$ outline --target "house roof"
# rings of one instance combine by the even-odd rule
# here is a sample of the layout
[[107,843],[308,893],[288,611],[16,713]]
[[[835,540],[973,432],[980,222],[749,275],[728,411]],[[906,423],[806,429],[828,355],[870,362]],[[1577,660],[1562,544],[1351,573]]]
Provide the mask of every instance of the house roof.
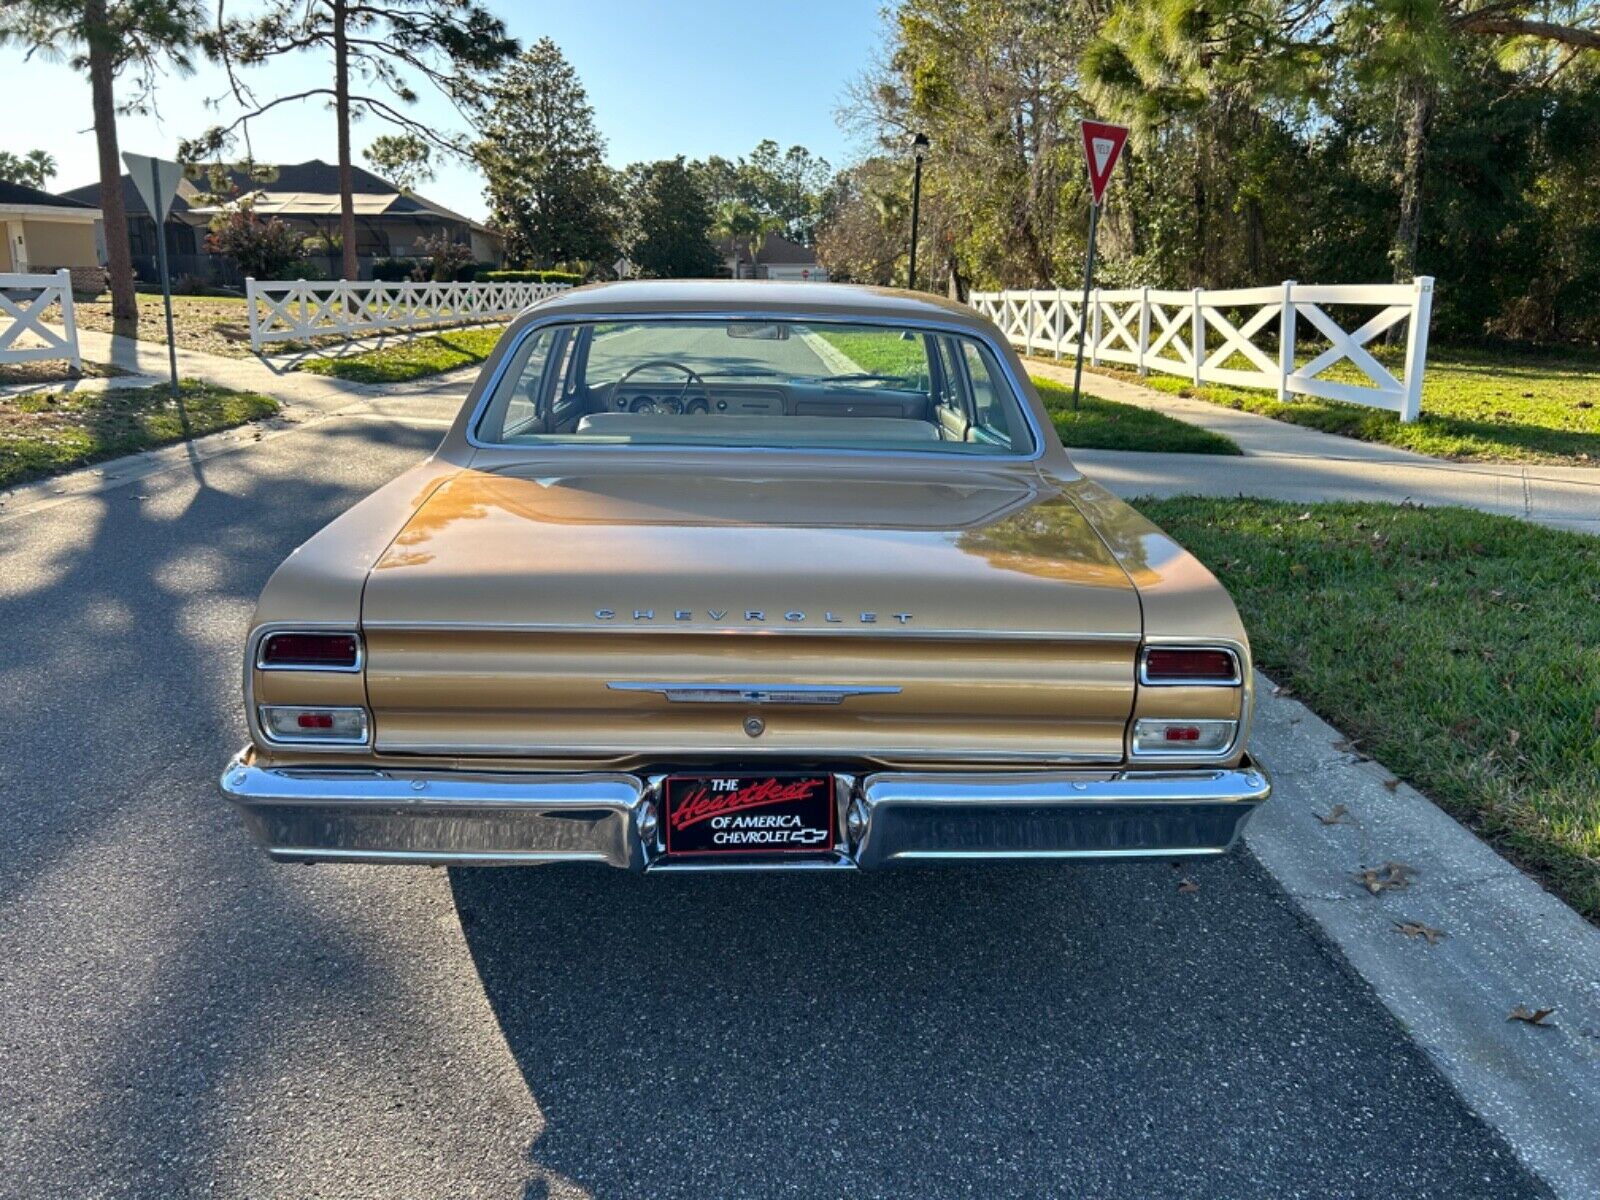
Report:
[[[130,176],[125,174],[120,177],[125,212],[130,216],[148,216],[148,212]],[[57,199],[75,201],[99,208],[101,202],[101,187],[99,181],[98,182],[67,190],[57,194]],[[181,186],[179,192],[175,197],[172,206],[172,213],[188,211]]]
[[[282,216],[327,216],[339,213],[339,173],[337,165],[315,159],[300,163],[265,166],[267,177],[263,180],[238,171],[227,171],[227,182],[241,195],[253,195],[258,213]],[[358,216],[399,215],[457,221],[479,230],[486,230],[482,224],[417,195],[402,193],[396,186],[365,169],[352,165],[352,199]],[[172,208],[175,213],[216,211],[210,202],[209,181],[182,180]],[[148,211],[128,175],[122,175],[124,202],[128,215],[148,216]],[[98,182],[60,194],[64,197],[98,204],[100,187]]]
[[[815,251],[775,232],[768,232],[754,260],[759,264],[817,266]],[[717,244],[719,255],[725,259],[733,256],[736,243],[740,263],[750,263],[749,239],[722,238]]]
[[57,208],[90,212],[95,211],[96,205],[71,198],[55,195],[39,189],[12,182],[0,181],[0,207]]

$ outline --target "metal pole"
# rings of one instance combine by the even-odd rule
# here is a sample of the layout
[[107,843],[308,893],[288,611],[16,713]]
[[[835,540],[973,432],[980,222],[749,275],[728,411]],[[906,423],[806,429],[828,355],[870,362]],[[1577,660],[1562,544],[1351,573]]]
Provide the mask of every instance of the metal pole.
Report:
[[[179,396],[179,386],[175,346],[173,312],[164,224],[164,220],[157,216],[155,222],[155,229],[158,251],[158,263],[163,291],[169,363],[171,396],[175,402]],[[152,197],[160,197],[160,180],[157,160],[151,159]]]
[[1072,408],[1075,413],[1079,408],[1086,333],[1090,320],[1090,300],[1095,258],[1099,205],[1092,203],[1082,307],[1079,325],[1077,354],[1075,366]]
[[920,182],[922,170],[922,158],[917,155],[915,162],[913,192],[913,208],[911,228],[908,280],[908,288],[915,289],[918,230],[920,202]]

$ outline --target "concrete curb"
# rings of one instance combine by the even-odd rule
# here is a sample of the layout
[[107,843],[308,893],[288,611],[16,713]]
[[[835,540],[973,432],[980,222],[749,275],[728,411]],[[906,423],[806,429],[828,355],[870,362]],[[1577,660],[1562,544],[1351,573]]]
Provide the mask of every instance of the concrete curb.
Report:
[[[1562,1198],[1600,1196],[1600,933],[1419,793],[1351,750],[1341,734],[1258,674],[1258,707],[1251,747],[1273,774],[1276,792],[1249,825],[1245,841],[1254,855],[1341,952],[1477,1115],[1504,1137],[1524,1164]],[[1408,866],[1409,885],[1373,895],[1357,880],[1357,871],[1393,862]],[[1507,1019],[1516,1006],[1555,1009],[1546,1027]],[[1400,932],[1401,923],[1417,923],[1444,934],[1436,943]],[[1337,824],[1322,823],[1336,803],[1348,811]]]

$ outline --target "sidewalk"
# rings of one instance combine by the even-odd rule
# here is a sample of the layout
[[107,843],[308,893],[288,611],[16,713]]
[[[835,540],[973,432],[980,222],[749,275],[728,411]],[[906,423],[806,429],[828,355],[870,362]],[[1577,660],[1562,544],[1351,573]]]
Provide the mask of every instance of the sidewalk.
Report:
[[[1152,389],[1099,374],[1084,373],[1085,390],[1105,399],[1149,409],[1230,437],[1244,451],[1244,457],[1072,449],[1071,458],[1087,474],[1122,496],[1247,495],[1306,502],[1333,500],[1409,501],[1428,506],[1458,505],[1583,532],[1600,533],[1600,469],[1538,464],[1448,462],[1386,445],[1358,441]],[[1029,370],[1037,376],[1071,384],[1072,367],[1029,361]]]
[[[405,384],[369,385],[296,371],[254,357],[232,358],[187,349],[179,345],[177,352],[179,378],[192,378],[235,389],[260,392],[281,401],[285,416],[295,420],[322,414],[354,402],[464,390],[454,371]],[[108,364],[161,381],[169,378],[168,355],[166,344],[89,330],[78,331],[81,355],[88,361]]]
[[[211,458],[332,418],[349,416],[447,427],[449,419],[418,415],[420,401],[436,400],[452,413],[464,401],[478,373],[477,365],[402,384],[372,385],[277,369],[254,358],[229,358],[178,347],[178,376],[270,396],[280,402],[280,412],[267,420],[117,458],[0,491],[0,523],[67,501],[100,493],[180,467],[193,468]],[[95,331],[79,330],[80,349],[85,361],[111,364],[150,378],[143,382],[165,383],[169,376],[167,345]]]

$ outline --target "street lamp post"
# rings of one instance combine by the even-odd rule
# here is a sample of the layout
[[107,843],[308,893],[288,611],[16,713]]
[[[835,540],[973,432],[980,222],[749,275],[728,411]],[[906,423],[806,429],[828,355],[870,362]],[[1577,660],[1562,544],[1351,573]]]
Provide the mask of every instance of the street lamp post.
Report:
[[920,187],[923,161],[931,143],[925,133],[918,132],[914,137],[912,143],[912,150],[915,162],[913,188],[913,206],[911,226],[908,278],[908,288],[914,289],[916,284],[916,270],[918,231],[920,208]]

